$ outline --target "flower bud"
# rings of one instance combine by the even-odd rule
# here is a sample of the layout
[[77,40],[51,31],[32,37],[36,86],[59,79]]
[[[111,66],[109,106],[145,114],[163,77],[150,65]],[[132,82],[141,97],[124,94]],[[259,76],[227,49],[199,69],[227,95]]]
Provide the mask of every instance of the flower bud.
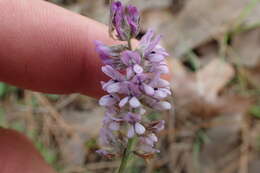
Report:
[[134,108],[140,107],[141,105],[140,101],[135,97],[132,97],[129,101],[130,106]]
[[134,128],[135,127],[131,126],[130,127],[128,130],[127,136],[128,138],[132,138],[133,137],[135,133]]
[[158,102],[155,106],[156,109],[161,110],[167,110],[171,109],[171,104],[170,103],[165,101],[160,101],[162,102]]
[[129,5],[130,6],[125,6],[119,1],[115,1],[117,2],[113,2],[111,6],[111,23],[110,30],[112,31],[116,30],[117,36],[118,39],[122,41],[127,41],[134,37],[138,35],[139,31],[139,25],[140,15],[138,10],[136,7]]
[[153,95],[155,91],[154,92],[154,88],[148,85],[144,84],[143,83],[145,93],[148,95]]
[[139,135],[140,135],[144,134],[145,130],[144,126],[139,123],[135,123],[134,128],[135,128],[135,132]]
[[136,64],[135,64],[133,68],[134,72],[138,74],[142,73],[143,71],[143,69],[140,65]]
[[106,95],[102,97],[101,97],[99,101],[99,104],[102,106],[111,106],[116,103],[116,100],[110,95]]

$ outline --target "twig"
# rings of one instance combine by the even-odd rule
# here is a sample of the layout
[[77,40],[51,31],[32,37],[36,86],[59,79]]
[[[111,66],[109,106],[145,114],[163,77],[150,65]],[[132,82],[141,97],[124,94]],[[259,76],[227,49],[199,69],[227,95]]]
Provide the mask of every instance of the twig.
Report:
[[36,97],[40,104],[44,106],[48,111],[53,119],[62,127],[63,127],[63,131],[65,128],[69,134],[71,134],[73,130],[71,126],[70,126],[62,119],[60,115],[57,111],[50,103],[47,98],[42,95],[43,94],[37,93],[34,92],[35,97]]
[[78,98],[79,94],[73,94],[69,96],[64,99],[63,99],[59,102],[56,104],[55,103],[55,107],[57,110],[61,110],[62,109],[71,103],[77,98]]

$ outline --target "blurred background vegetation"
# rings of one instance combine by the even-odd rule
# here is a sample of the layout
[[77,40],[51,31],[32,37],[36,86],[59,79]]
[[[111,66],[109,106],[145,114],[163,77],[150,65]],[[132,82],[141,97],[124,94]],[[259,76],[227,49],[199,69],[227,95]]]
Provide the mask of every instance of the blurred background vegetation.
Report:
[[[164,36],[162,43],[170,53],[169,61],[173,75],[172,81],[174,110],[161,115],[151,111],[150,116],[153,120],[160,116],[167,120],[167,129],[161,133],[161,140],[159,145],[161,152],[157,157],[146,162],[140,159],[132,160],[131,168],[127,169],[129,173],[253,173],[259,173],[260,167],[260,0],[131,0],[130,2],[138,6],[142,13],[142,29],[139,38],[151,27]],[[44,94],[21,89],[0,82],[0,126],[15,129],[30,137],[47,162],[51,164],[61,173],[109,173],[119,166],[118,160],[107,160],[100,157],[94,151],[99,148],[97,138],[101,123],[104,110],[97,105],[97,100],[77,94],[67,95],[56,95]],[[108,23],[108,0],[48,0],[63,7],[106,24]]]

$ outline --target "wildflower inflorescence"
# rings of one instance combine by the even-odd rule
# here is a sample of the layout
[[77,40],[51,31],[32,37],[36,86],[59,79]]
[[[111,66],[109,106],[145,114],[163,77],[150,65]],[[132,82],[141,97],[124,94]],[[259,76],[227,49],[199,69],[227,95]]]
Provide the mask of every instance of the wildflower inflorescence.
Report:
[[126,148],[128,140],[137,136],[136,152],[140,154],[153,154],[160,151],[154,147],[158,140],[156,134],[160,131],[164,129],[164,120],[150,122],[146,120],[146,108],[151,108],[157,110],[166,110],[171,109],[171,104],[164,100],[171,94],[169,82],[161,78],[161,75],[169,72],[165,58],[169,54],[158,44],[162,36],[156,36],[153,30],[148,30],[146,34],[141,39],[138,46],[135,50],[131,50],[130,40],[138,35],[140,26],[139,25],[140,15],[138,9],[132,5],[125,6],[119,1],[111,3],[111,15],[110,32],[119,40],[128,42],[129,43],[115,46],[108,46],[96,40],[96,49],[104,65],[101,70],[111,79],[106,82],[101,82],[103,88],[108,94],[100,98],[99,104],[106,108],[105,116],[103,122],[103,127],[100,131],[100,140],[101,144],[104,148],[97,151],[99,153],[108,157],[122,154]]

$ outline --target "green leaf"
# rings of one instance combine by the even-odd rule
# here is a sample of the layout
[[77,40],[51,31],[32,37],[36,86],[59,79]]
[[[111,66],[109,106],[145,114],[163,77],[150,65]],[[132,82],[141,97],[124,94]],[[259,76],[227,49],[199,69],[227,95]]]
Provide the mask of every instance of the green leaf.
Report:
[[160,119],[160,113],[156,112],[153,112],[148,115],[148,119],[151,121],[154,121]]
[[6,90],[7,90],[6,84],[2,83],[0,83],[0,97],[2,97],[6,94]]
[[91,149],[96,148],[97,147],[97,143],[96,139],[92,138],[93,139],[89,139],[88,142],[87,140],[85,144],[86,148]]
[[60,97],[60,95],[52,94],[45,94],[48,98],[54,101],[58,100]]
[[251,107],[250,112],[251,115],[257,118],[260,118],[260,106],[259,105],[255,105]]
[[20,122],[13,122],[10,126],[10,128],[16,130],[20,132],[24,132],[25,131],[25,127],[24,123]]
[[44,158],[46,162],[50,164],[54,164],[56,162],[57,158],[57,153],[53,150],[49,149],[42,144],[44,143],[42,143],[38,141],[37,143],[36,141],[36,145],[35,143],[37,149],[38,149]]

